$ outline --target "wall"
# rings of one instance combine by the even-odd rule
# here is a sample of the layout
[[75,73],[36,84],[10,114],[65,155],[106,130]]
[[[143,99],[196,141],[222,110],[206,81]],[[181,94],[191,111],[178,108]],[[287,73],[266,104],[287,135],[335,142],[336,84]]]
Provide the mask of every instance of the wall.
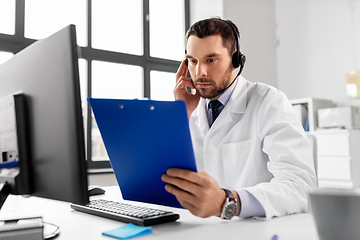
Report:
[[276,50],[277,40],[275,34],[275,9],[274,0],[224,0],[224,19],[230,19],[238,26],[241,37],[240,43],[242,52],[246,55],[247,59],[242,75],[250,81],[255,82],[262,82],[273,86],[277,86],[276,59]]
[[247,62],[243,74],[249,81],[259,81],[275,86],[284,92],[291,99],[309,97],[331,99],[339,105],[347,105],[360,106],[360,100],[349,100],[346,93],[346,73],[352,70],[360,70],[360,0],[227,0],[223,0],[224,8],[223,18],[231,19],[239,26],[241,33],[241,47],[243,52],[247,57]]
[[191,25],[197,21],[207,18],[212,17],[223,17],[223,0],[190,0],[190,25]]
[[102,187],[105,186],[111,186],[118,185],[117,182],[116,178],[114,174],[115,173],[97,173],[95,174],[89,174],[88,177],[88,185],[97,185]]
[[346,73],[354,69],[359,70],[360,66],[356,57],[360,56],[360,36],[360,1],[350,0],[275,0],[275,7],[277,27],[276,32],[279,41],[279,45],[277,49],[277,62],[278,88],[282,90],[287,94],[289,98],[299,98],[308,96],[317,98],[332,99],[340,105],[360,105],[360,100],[350,100],[347,98],[345,85],[346,81]]

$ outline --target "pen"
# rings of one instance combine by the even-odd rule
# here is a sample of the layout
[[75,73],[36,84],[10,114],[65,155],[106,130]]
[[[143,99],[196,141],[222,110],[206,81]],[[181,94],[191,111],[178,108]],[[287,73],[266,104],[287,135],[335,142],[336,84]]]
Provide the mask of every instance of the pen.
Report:
[[277,240],[278,238],[279,237],[275,234],[272,238],[271,240]]

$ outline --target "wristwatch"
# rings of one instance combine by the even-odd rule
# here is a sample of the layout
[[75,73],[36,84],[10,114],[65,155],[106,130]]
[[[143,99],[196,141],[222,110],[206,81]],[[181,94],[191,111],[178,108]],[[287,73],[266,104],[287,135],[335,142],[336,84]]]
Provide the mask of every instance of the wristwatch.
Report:
[[229,220],[233,218],[237,212],[238,207],[237,204],[237,200],[236,200],[231,192],[232,191],[226,190],[228,189],[223,189],[225,192],[226,196],[226,200],[221,213],[220,218],[222,219]]

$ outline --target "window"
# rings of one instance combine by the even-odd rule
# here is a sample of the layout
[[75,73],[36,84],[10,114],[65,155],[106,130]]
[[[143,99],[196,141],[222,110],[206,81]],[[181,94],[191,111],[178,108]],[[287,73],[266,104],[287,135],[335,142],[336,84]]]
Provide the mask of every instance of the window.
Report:
[[189,25],[189,0],[134,0],[130,1],[120,0],[54,0],[50,1],[46,0],[8,0],[0,2],[0,63],[4,62],[21,50],[35,41],[49,36],[69,24],[76,24],[77,36],[77,41],[81,51],[79,66],[81,93],[85,132],[87,161],[90,169],[110,168],[107,154],[94,118],[87,101],[88,97],[135,99],[150,98],[156,100],[174,100],[172,93],[175,82],[175,74],[181,61],[184,57],[184,51],[185,43],[184,38],[185,32]]
[[109,0],[105,1],[101,0],[92,0],[92,47],[99,49],[139,55],[143,54],[143,40],[142,0],[133,0],[129,1],[125,0]]
[[[184,5],[182,0],[150,0],[150,9],[149,13],[150,29],[150,55],[153,57],[163,58],[181,61],[184,57],[185,47],[184,35],[185,37]],[[182,48],[176,46],[183,46]]]
[[175,84],[175,73],[164,72],[156,71],[151,71],[150,74],[151,97],[152,100],[174,101],[173,91]]
[[15,32],[15,0],[2,0],[4,1],[0,1],[0,33],[8,34],[13,35]]
[[[97,98],[111,98],[132,99],[136,98],[139,99],[143,98],[143,69],[138,66],[127,65],[123,64],[94,61],[92,63],[92,92],[91,96]],[[91,118],[92,123],[91,128],[92,156],[92,161],[101,161],[109,159],[93,115]]]
[[70,24],[76,25],[77,33],[77,41],[79,46],[87,46],[86,15],[86,0],[54,0],[50,1],[46,0],[32,0],[30,1],[25,1],[25,38],[39,39],[47,37],[66,26]]
[[143,71],[142,67],[122,64],[105,62],[97,61],[92,61],[92,97],[101,98],[111,98],[132,99],[136,98],[139,99],[143,98]]

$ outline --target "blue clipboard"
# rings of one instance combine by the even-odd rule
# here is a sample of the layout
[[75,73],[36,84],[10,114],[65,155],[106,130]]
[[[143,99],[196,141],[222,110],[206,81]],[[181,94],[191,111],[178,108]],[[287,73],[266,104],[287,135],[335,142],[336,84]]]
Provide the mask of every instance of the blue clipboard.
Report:
[[192,145],[185,103],[181,101],[124,100],[120,99],[101,99],[89,98],[88,100],[91,106],[108,154],[111,164],[124,199],[181,208],[183,208],[174,196],[165,190],[165,183],[161,180],[161,176],[166,172],[168,168],[179,168],[197,171]]

